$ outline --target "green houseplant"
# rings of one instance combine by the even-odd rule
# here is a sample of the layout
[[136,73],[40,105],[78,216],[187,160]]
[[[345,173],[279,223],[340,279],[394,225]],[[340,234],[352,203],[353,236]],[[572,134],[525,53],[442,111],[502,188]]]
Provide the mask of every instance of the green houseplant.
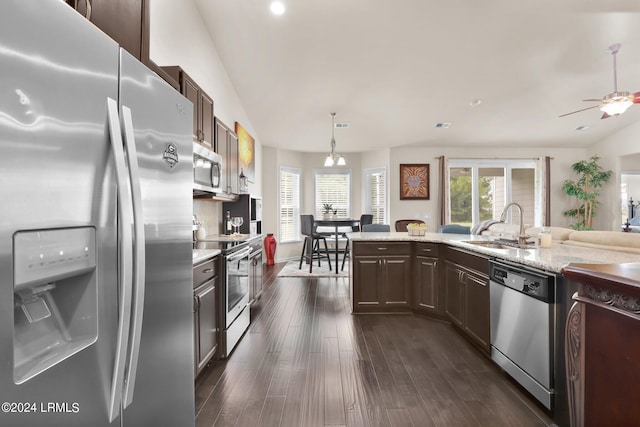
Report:
[[567,211],[563,212],[564,216],[572,219],[571,228],[578,230],[591,230],[593,225],[593,219],[596,215],[597,206],[599,203],[597,200],[600,193],[600,189],[611,179],[613,172],[610,170],[605,172],[598,162],[601,158],[596,155],[587,160],[583,160],[573,164],[571,168],[579,177],[578,181],[569,180],[565,180],[563,186],[563,192],[568,195],[576,198],[576,207]]

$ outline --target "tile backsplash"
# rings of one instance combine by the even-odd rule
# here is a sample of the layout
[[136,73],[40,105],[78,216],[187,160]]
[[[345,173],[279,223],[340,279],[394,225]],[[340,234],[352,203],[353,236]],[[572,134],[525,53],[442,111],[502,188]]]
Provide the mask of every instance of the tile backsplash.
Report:
[[222,208],[222,203],[220,202],[197,199],[193,199],[193,212],[206,230],[207,235],[221,234]]

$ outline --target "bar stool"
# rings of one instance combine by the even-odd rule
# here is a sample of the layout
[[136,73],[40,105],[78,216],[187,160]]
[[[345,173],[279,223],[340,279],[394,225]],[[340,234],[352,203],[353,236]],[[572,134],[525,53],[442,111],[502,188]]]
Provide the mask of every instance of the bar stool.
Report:
[[[301,256],[300,255],[299,269],[301,269],[303,261],[309,261],[309,273],[312,273],[313,261],[318,259],[318,266],[321,266],[320,259],[326,258],[329,264],[329,269],[332,270],[329,252],[325,236],[317,233],[314,227],[314,215],[301,215],[301,233],[304,237],[305,235]],[[322,241],[324,245],[324,251],[321,251],[320,246],[320,241]]]
[[[373,214],[362,214],[358,224],[352,226],[352,231],[357,232],[361,231],[361,226],[372,224],[373,218]],[[350,240],[347,234],[343,232],[343,236],[346,240],[342,263],[341,267],[341,271],[343,271],[346,260],[350,255]]]

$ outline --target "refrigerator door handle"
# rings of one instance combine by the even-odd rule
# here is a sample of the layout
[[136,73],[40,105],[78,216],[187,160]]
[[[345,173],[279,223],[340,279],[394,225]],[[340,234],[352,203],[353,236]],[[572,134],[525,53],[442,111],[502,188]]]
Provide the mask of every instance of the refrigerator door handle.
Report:
[[133,288],[132,321],[130,337],[130,344],[127,365],[128,369],[125,375],[123,402],[123,408],[129,407],[133,400],[136,375],[138,364],[142,327],[145,292],[145,235],[140,182],[140,176],[131,109],[122,105],[122,116],[124,128],[124,141],[128,162],[133,204],[134,230],[134,261]]
[[119,248],[119,284],[120,292],[119,309],[116,347],[109,406],[108,408],[109,422],[115,420],[120,414],[125,366],[125,359],[129,335],[132,299],[132,266],[133,262],[132,245],[132,236],[133,214],[131,194],[129,188],[118,111],[118,103],[113,99],[107,97],[107,108],[109,129],[112,151],[114,158],[118,200],[118,218],[120,237]]

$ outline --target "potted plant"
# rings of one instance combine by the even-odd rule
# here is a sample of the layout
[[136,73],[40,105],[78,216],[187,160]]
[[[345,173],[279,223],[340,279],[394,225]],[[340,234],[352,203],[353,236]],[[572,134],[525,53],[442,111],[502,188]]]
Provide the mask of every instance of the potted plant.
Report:
[[591,230],[593,219],[596,215],[597,206],[599,203],[597,199],[600,193],[600,189],[611,179],[613,172],[610,170],[605,172],[597,162],[601,159],[596,154],[588,160],[583,160],[575,163],[571,166],[572,170],[580,176],[577,181],[569,180],[565,180],[563,186],[563,192],[568,195],[576,198],[577,205],[576,208],[565,211],[563,215],[576,221],[568,226],[577,230]]
[[324,203],[323,206],[323,214],[324,218],[328,219],[333,215],[334,215],[336,211],[333,210],[333,205],[329,203]]

